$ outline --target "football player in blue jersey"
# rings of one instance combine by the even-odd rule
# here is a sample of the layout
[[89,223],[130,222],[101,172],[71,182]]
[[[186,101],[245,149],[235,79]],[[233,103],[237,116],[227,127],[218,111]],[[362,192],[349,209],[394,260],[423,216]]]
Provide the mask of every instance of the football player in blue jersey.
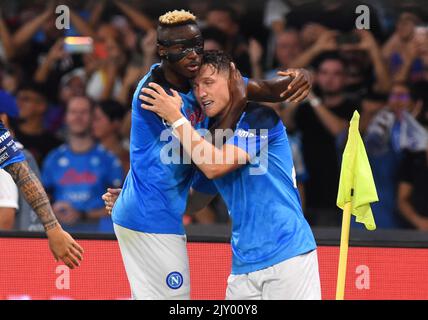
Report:
[[[0,106],[0,168],[8,172],[15,182],[25,199],[37,215],[45,230],[49,242],[49,246],[56,260],[62,260],[68,267],[72,269],[80,265],[82,258],[83,250],[77,242],[66,232],[62,228],[53,212],[47,195],[39,179],[29,166],[22,151],[17,146],[14,141],[10,131],[8,129],[10,116],[18,115],[18,110],[14,102],[5,103],[5,97],[1,97],[2,104]],[[1,96],[6,94],[4,92],[0,92]]]
[[[208,120],[196,101],[189,80],[197,75],[200,67],[203,51],[203,40],[194,15],[185,11],[175,11],[167,13],[159,18],[158,37],[158,53],[161,58],[161,64],[155,64],[137,86],[132,103],[132,122],[130,142],[130,168],[121,192],[112,211],[112,218],[133,297],[137,299],[190,299],[190,284],[186,240],[182,219],[186,206],[187,197],[195,170],[190,160],[184,164],[180,160],[180,147],[167,151],[164,147],[169,144],[164,138],[165,131],[171,133],[171,127],[155,113],[141,108],[140,91],[152,82],[156,82],[168,93],[175,90],[183,102],[180,112],[196,129],[208,128]],[[298,101],[305,98],[311,87],[311,78],[309,73],[300,69],[292,69],[269,81],[245,79],[249,99],[260,101],[281,101],[287,98]],[[225,117],[216,127],[228,127],[233,117]],[[160,160],[168,157],[171,151],[179,160],[166,163]],[[239,94],[244,94],[242,90],[235,93],[233,101],[239,101]]]
[[[151,83],[148,88],[142,89],[143,108],[156,113],[172,125],[174,134],[180,141],[184,150],[201,171],[195,178],[192,188],[195,197],[199,193],[206,193],[200,198],[206,201],[199,204],[205,206],[219,192],[227,205],[232,221],[232,271],[229,277],[226,295],[226,299],[321,299],[321,294],[316,245],[312,232],[303,214],[295,176],[295,171],[285,128],[277,114],[270,108],[250,102],[240,116],[236,124],[232,127],[233,131],[224,144],[213,145],[206,136],[202,138],[180,111],[182,99],[175,90],[169,96],[159,84]],[[231,98],[229,86],[233,65],[230,58],[222,52],[213,52],[204,53],[201,70],[194,80],[194,93],[199,104],[207,116],[214,119],[224,117]]]

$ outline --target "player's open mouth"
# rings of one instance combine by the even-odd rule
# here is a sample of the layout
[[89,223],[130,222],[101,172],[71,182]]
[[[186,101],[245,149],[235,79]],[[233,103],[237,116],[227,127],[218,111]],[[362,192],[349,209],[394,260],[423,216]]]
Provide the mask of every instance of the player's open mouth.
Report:
[[199,69],[199,64],[190,64],[185,67],[189,70],[189,71],[193,73],[193,72],[197,72]]
[[203,101],[202,104],[203,108],[206,109],[210,107],[213,103],[213,101],[211,100],[206,100],[208,101]]

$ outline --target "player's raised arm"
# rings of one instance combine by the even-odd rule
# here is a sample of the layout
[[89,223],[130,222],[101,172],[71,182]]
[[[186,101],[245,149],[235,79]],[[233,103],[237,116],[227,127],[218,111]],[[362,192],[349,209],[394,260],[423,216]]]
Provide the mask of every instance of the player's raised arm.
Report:
[[279,71],[277,77],[269,80],[249,79],[247,90],[248,100],[263,102],[280,102],[285,100],[288,102],[300,102],[304,100],[310,92],[312,85],[312,81],[313,81],[311,73],[307,70],[303,69],[288,69],[285,71]]
[[142,108],[156,113],[172,125],[174,132],[179,139],[186,153],[191,156],[192,160],[205,175],[208,179],[215,179],[235,170],[244,165],[250,160],[248,153],[241,149],[233,145],[226,144],[220,149],[201,137],[201,135],[194,129],[189,121],[181,114],[180,109],[182,102],[180,95],[175,90],[171,89],[173,96],[168,95],[162,87],[155,83],[150,83],[148,88],[143,88],[141,92],[147,95],[140,95],[140,99],[152,105],[142,104]]
[[19,161],[3,167],[9,173],[22,193],[25,199],[38,216],[45,229],[49,242],[50,248],[56,260],[61,259],[70,269],[79,266],[82,259],[83,250],[74,240],[69,234],[62,229],[54,214],[46,193],[40,181],[28,165],[26,161]]

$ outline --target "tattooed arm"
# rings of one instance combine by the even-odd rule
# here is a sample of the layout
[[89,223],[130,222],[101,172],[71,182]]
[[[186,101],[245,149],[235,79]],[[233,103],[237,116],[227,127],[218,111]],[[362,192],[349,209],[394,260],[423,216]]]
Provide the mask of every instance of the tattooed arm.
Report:
[[58,222],[51,208],[49,200],[43,187],[33,171],[31,170],[26,161],[12,164],[4,168],[12,177],[25,199],[38,216],[46,231],[47,231],[58,226]]
[[53,212],[47,195],[40,181],[28,165],[27,161],[23,161],[8,165],[4,168],[11,176],[22,193],[25,199],[38,216],[44,227],[49,240],[49,246],[56,260],[61,259],[72,270],[75,266],[79,266],[79,260],[82,260],[82,256],[83,250],[67,232],[63,231]]

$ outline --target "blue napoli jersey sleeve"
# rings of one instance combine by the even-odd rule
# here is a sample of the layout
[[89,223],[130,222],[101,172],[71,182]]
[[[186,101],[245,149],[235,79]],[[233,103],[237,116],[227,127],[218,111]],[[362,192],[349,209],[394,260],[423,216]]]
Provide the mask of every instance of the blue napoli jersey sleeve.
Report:
[[24,155],[15,143],[9,131],[4,127],[3,123],[0,122],[0,170],[11,164],[26,160]]
[[[153,112],[143,109],[140,105],[144,102],[138,97],[143,94],[141,92],[142,88],[147,87],[149,82],[152,81],[150,72],[149,75],[147,75],[141,80],[136,89],[133,95],[132,106],[133,113],[132,111],[133,122],[138,122],[139,126],[137,127],[138,131],[139,142],[142,146],[149,142],[149,144],[159,135],[161,131],[165,129],[162,119]],[[158,65],[153,65],[151,69],[152,70]]]
[[284,127],[275,111],[268,107],[264,107],[257,104],[249,103],[246,109],[238,123],[234,134],[225,144],[231,144],[236,146],[248,153],[251,160],[268,144],[270,140],[274,139],[284,133]]
[[218,191],[213,181],[209,179],[199,170],[197,170],[194,175],[192,184],[192,188],[198,192],[214,195],[218,193]]

